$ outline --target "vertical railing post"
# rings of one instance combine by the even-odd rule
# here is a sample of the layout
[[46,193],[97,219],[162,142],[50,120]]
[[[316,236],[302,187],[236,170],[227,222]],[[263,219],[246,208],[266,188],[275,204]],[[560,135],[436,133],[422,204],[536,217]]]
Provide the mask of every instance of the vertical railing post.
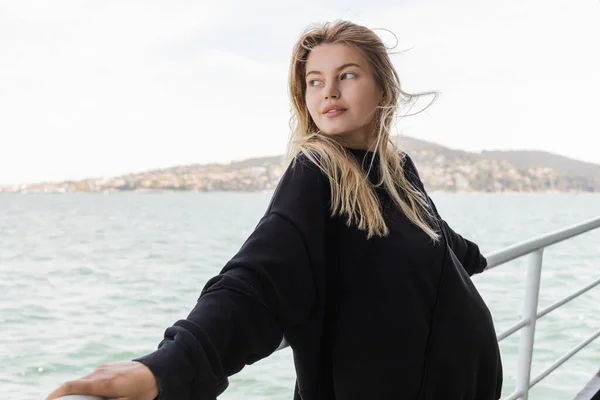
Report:
[[527,320],[528,324],[521,330],[518,359],[516,382],[516,392],[523,393],[522,399],[527,400],[530,382],[533,351],[540,285],[543,254],[543,248],[530,253],[525,295],[523,319]]

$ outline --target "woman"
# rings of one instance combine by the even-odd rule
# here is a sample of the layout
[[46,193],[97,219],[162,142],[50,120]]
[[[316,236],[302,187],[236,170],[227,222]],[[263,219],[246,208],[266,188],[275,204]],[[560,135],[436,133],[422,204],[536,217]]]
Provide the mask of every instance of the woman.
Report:
[[82,379],[66,383],[46,398],[51,399],[69,394],[89,394],[128,400],[214,399],[228,387],[228,377],[274,352],[284,337],[292,348],[297,376],[294,398],[306,400],[419,399],[493,400],[501,396],[502,366],[491,314],[468,276],[484,271],[486,261],[475,244],[460,237],[442,220],[427,194],[410,157],[394,148],[388,135],[397,105],[403,94],[396,72],[379,37],[367,28],[344,21],[317,27],[304,33],[294,48],[290,72],[290,92],[295,113],[290,148],[293,161],[283,175],[266,212],[238,253],[226,264],[221,273],[208,281],[190,315],[167,329],[157,351],[131,361],[106,364]]

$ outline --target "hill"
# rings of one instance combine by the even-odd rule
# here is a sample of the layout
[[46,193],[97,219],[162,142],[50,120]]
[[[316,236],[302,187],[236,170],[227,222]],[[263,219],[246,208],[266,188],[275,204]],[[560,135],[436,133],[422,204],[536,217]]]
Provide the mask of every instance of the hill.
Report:
[[[396,145],[411,155],[417,166],[426,189],[453,192],[600,192],[600,165],[592,164],[545,152],[535,151],[487,151],[476,153],[451,149],[437,144],[408,137],[395,138]],[[275,188],[284,170],[281,156],[256,158],[225,164],[201,164],[185,165],[110,178],[99,178],[53,183],[44,183],[8,188],[0,191],[69,193],[76,192],[160,191],[269,191]]]
[[576,174],[583,176],[598,176],[600,173],[600,165],[584,162],[548,152],[538,151],[485,151],[481,153],[483,157],[498,160],[506,160],[514,165],[522,168],[543,167],[547,167],[559,172]]

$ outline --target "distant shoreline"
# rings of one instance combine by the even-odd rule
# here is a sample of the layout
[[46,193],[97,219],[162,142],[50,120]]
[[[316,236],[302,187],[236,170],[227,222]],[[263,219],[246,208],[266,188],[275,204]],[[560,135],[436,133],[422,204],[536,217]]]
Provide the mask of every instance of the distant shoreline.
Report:
[[[406,137],[400,137],[400,146],[415,162],[422,180],[428,192],[460,193],[589,193],[600,192],[600,165],[583,162],[553,154],[535,151],[485,151],[480,154],[451,149],[435,144]],[[225,164],[194,164],[127,174],[110,178],[94,178],[56,182],[44,182],[33,184],[0,186],[0,193],[12,192],[63,193],[85,192],[104,193],[130,192],[145,193],[180,192],[269,192],[275,189],[286,167],[281,161],[282,157],[263,157]]]

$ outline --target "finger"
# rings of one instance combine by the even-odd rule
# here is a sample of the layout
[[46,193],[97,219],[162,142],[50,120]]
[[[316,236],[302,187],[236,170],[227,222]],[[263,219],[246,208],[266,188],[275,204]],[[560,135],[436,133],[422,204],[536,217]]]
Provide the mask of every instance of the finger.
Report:
[[78,380],[70,381],[65,382],[46,397],[45,400],[50,400],[62,397],[67,395],[74,394],[84,394],[81,392],[82,388],[82,384],[83,378]]
[[49,395],[46,400],[54,399],[68,395],[78,394],[83,395],[91,395],[105,397],[114,397],[119,395],[112,390],[112,380],[106,379],[97,379],[99,378],[92,379],[83,378],[66,382]]
[[96,369],[88,374],[82,377],[77,380],[66,382],[47,396],[44,400],[50,400],[54,399],[71,394],[82,394],[81,392],[73,393],[69,393],[72,385],[75,385],[77,389],[74,390],[81,390],[80,385],[76,382],[84,380],[89,380],[92,376],[97,374]]

